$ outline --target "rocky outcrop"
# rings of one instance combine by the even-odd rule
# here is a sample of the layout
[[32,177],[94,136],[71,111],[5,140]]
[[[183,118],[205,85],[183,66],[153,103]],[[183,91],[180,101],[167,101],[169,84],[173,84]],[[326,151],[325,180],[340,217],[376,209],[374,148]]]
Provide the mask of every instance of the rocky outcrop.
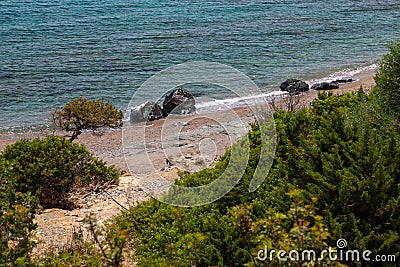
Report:
[[309,86],[306,82],[296,79],[287,79],[285,82],[281,83],[280,88],[282,91],[286,91],[293,95],[296,95],[309,90]]
[[168,116],[168,114],[179,114],[181,115],[194,113],[196,110],[195,104],[195,100],[192,94],[189,93],[186,89],[182,88],[179,88],[174,90],[165,97],[165,99],[163,103],[163,114],[164,116]]
[[313,85],[312,85],[311,89],[314,90],[329,90],[338,89],[339,87],[339,83],[336,81],[334,81],[329,83],[327,82],[318,83]]
[[139,106],[135,107],[130,110],[130,122],[135,123],[150,121],[152,121],[166,117],[170,114],[179,114],[181,115],[190,114],[196,111],[195,104],[195,100],[192,94],[189,93],[185,88],[179,88],[167,94],[163,103],[163,108],[159,105],[153,102],[149,101],[144,103]]
[[130,122],[135,123],[141,122],[152,121],[159,119],[163,117],[163,112],[161,107],[157,104],[153,102],[149,101],[147,101],[141,105],[131,109],[130,116]]

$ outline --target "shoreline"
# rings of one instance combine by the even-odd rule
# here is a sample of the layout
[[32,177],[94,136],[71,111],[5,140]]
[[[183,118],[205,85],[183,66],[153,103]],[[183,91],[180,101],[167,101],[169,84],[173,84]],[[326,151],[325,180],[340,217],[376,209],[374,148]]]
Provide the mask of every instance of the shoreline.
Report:
[[[106,130],[97,135],[94,135],[90,133],[84,133],[76,140],[80,144],[84,144],[88,150],[92,152],[97,156],[110,164],[116,165],[117,167],[127,171],[128,169],[125,162],[122,150],[122,132],[121,128],[116,130]],[[368,69],[355,74],[354,76],[348,77],[354,79],[355,81],[348,83],[340,84],[339,89],[331,90],[335,94],[341,94],[358,90],[362,86],[365,91],[368,92],[373,88],[375,84],[374,77],[377,71],[377,67],[373,69]],[[6,146],[12,144],[18,140],[24,138],[29,138],[44,137],[52,134],[52,132],[49,128],[48,130],[32,131],[13,133],[4,133],[0,134],[0,152],[3,151]],[[184,120],[196,120],[197,127],[205,126],[210,123],[203,119],[207,114],[222,113],[227,111],[216,110],[218,111],[196,114],[194,114],[181,119]],[[310,90],[301,95],[301,101],[307,105],[317,96],[320,91]],[[237,106],[232,108],[240,113],[239,117],[250,117],[251,109],[244,107]],[[155,126],[154,129],[161,127],[165,119],[164,119],[148,123]],[[189,126],[181,129],[187,131],[192,131],[196,129],[193,125]],[[221,156],[221,147],[225,147],[224,144],[220,144],[219,149],[218,156]],[[57,130],[56,135],[64,135],[66,134]],[[149,141],[154,142],[150,137]],[[279,103],[280,99],[276,99]]]
[[[376,64],[369,63],[369,65],[359,65],[358,67],[350,68],[340,68],[330,73],[327,73],[321,76],[316,75],[316,74],[304,77],[299,76],[287,77],[302,80],[309,84],[310,89],[313,84],[341,79],[345,79],[354,77],[356,79],[372,75],[378,68]],[[217,93],[210,96],[204,95],[197,96],[196,104],[197,110],[201,113],[217,112],[223,110],[222,106],[225,106],[225,109],[241,107],[241,99],[231,95],[225,95],[217,92]],[[20,135],[30,137],[42,134],[48,134],[51,130],[45,115],[41,120],[30,125],[18,125],[2,127],[0,129],[0,141],[6,139],[15,138],[9,136],[18,136]],[[266,86],[259,86],[260,91],[260,95],[246,95],[246,90],[244,90],[244,98],[250,97],[250,100],[265,97],[278,97],[284,95],[281,92],[279,87],[280,83]],[[341,87],[347,87],[347,84],[341,84]],[[125,112],[126,106],[120,109]]]
[[[156,193],[179,177],[178,172],[182,167],[189,166],[192,172],[213,166],[229,147],[231,142],[230,137],[223,130],[216,127],[219,119],[223,121],[226,117],[226,111],[218,111],[211,114],[196,114],[183,117],[163,119],[148,123],[145,128],[148,133],[146,137],[146,152],[149,152],[149,156],[157,165],[152,175],[160,175],[161,179],[154,181],[147,180],[144,186],[137,184],[141,176],[129,172],[126,162],[123,154],[122,135],[122,129],[105,131],[100,135],[94,135],[90,133],[83,133],[76,142],[83,145],[96,156],[110,164],[128,172],[128,173],[120,177],[119,185],[113,185],[99,192],[91,192],[90,194],[76,193],[72,196],[80,207],[70,211],[55,209],[48,209],[38,212],[35,217],[35,221],[38,225],[34,239],[42,241],[33,251],[37,256],[64,248],[72,239],[75,229],[82,229],[84,234],[87,235],[85,216],[95,214],[99,224],[121,213],[121,207],[115,203],[113,199],[122,205],[128,208],[151,198],[146,190],[152,190]],[[373,87],[375,71],[360,74],[358,81],[340,85],[342,86],[338,89],[332,91],[336,94],[355,91],[362,85],[367,92]],[[0,135],[0,151],[10,144],[22,138],[43,137],[52,133],[49,131],[41,131]],[[244,122],[253,122],[254,118],[249,107],[239,107],[231,110]],[[214,146],[207,145],[203,148],[208,152],[212,152],[209,157],[200,158],[202,142],[208,139],[213,139]],[[317,96],[317,91],[312,90],[302,94],[301,98],[304,103],[308,103]],[[171,146],[163,147],[160,152],[160,134],[165,128],[166,138]],[[180,154],[169,158],[174,166],[167,166],[164,151]],[[217,122],[209,118],[218,118]],[[182,121],[189,121],[189,123],[182,123]],[[178,130],[178,139],[175,137]],[[169,125],[164,125],[167,120]],[[61,131],[56,134],[62,135]],[[169,128],[175,130],[170,132]]]

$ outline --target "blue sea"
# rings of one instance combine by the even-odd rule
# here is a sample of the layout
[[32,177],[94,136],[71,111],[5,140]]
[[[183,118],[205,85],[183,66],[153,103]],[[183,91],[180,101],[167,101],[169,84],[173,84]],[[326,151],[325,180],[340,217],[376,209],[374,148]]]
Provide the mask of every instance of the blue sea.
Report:
[[[199,0],[110,0],[100,1],[78,0],[30,0],[22,1],[0,0],[0,131],[11,131],[24,130],[45,125],[48,112],[74,98],[81,96],[93,99],[101,97],[112,101],[117,107],[124,109],[139,86],[157,72],[173,65],[190,61],[211,61],[228,65],[239,70],[248,76],[265,91],[277,90],[279,83],[288,78],[299,78],[305,80],[322,78],[336,72],[351,71],[372,65],[385,53],[388,41],[400,38],[400,0],[394,0],[267,0],[217,0],[213,1]],[[204,93],[215,96],[224,93],[215,88]]]

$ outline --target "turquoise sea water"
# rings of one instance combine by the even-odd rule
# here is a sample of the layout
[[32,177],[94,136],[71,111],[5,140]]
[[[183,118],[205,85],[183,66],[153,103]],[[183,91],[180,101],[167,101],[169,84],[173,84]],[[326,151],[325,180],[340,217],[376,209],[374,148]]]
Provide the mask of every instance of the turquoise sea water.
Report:
[[[117,0],[94,1],[82,0],[52,0],[22,1],[0,0],[0,129],[5,130],[44,124],[45,113],[75,97],[82,96],[92,98],[105,97],[121,108],[126,107],[133,93],[145,80],[162,69],[176,64],[194,60],[212,61],[226,64],[241,71],[266,90],[271,90],[288,77],[308,79],[323,77],[338,71],[355,69],[373,64],[384,53],[388,41],[400,38],[400,0],[333,0],[329,1],[313,0],[226,0],[222,1],[186,0],[175,1],[171,0]],[[219,95],[218,88],[202,93]]]

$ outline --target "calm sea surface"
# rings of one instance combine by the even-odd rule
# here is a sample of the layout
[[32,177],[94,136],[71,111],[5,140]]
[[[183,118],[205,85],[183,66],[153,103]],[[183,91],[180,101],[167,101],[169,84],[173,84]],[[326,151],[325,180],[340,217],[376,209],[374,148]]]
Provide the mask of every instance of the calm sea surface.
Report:
[[[271,90],[286,78],[293,77],[307,80],[326,76],[337,71],[352,70],[371,65],[385,53],[387,41],[400,38],[400,0],[333,0],[329,1],[309,0],[264,1],[250,0],[235,1],[167,0],[117,0],[94,1],[82,0],[52,0],[22,1],[0,0],[0,130],[6,131],[44,124],[45,113],[77,96],[93,98],[104,97],[122,109],[127,106],[133,93],[147,79],[159,71],[172,65],[195,60],[219,62],[234,67],[250,77],[258,86]],[[217,87],[203,92],[210,95],[221,94]]]

